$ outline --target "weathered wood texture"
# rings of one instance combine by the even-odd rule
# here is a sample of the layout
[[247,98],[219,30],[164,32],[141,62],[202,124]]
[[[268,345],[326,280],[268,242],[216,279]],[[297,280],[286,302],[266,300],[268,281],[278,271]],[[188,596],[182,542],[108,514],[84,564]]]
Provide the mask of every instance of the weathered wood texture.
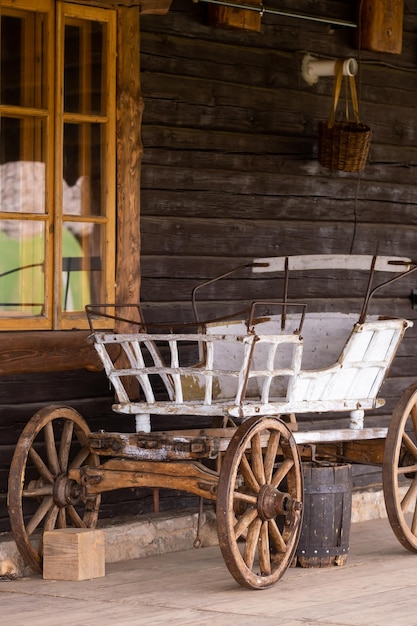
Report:
[[348,557],[352,501],[352,479],[351,466],[347,464],[340,464],[333,466],[322,466],[311,463],[305,463],[303,467],[305,501],[303,507],[304,511],[299,543],[296,552],[298,563],[303,567],[326,567],[336,565],[344,565]]
[[73,580],[77,581],[97,578],[105,576],[105,536],[103,530],[99,530],[67,528],[45,532],[43,536],[44,553],[43,566],[43,578],[47,580]]
[[359,5],[358,17],[360,28],[358,29],[360,33],[358,38],[359,46],[364,49],[382,52],[388,52],[397,54],[401,54],[402,44],[402,38],[403,16],[404,4],[403,0],[380,0],[378,3],[371,0],[363,0]]
[[26,373],[56,371],[66,371],[71,363],[71,369],[85,368],[92,371],[101,370],[102,366],[94,348],[88,341],[89,331],[46,331],[32,332],[28,331],[24,333],[10,332],[2,332],[0,344],[0,376]]
[[[140,78],[144,108],[141,138],[144,146],[141,179],[141,297],[148,320],[191,320],[190,292],[197,283],[258,256],[336,252],[416,256],[417,230],[417,168],[416,93],[417,9],[409,2],[405,7],[402,55],[355,50],[355,29],[334,28],[320,23],[264,14],[260,33],[209,27],[207,4],[174,0],[168,15],[141,15]],[[133,432],[133,420],[111,413],[112,393],[103,374],[79,370],[69,374],[16,375],[0,377],[0,529],[7,529],[6,490],[8,469],[14,445],[26,421],[40,406],[57,401],[76,407],[93,429]],[[361,119],[372,127],[373,134],[368,165],[360,175],[329,172],[317,163],[318,122],[330,114],[332,80],[324,77],[311,87],[301,78],[301,62],[306,52],[321,58],[356,57],[359,62],[358,86]],[[311,311],[360,311],[366,281],[358,277],[348,280],[316,273],[312,282],[300,274],[290,286],[291,297],[306,300]],[[202,314],[211,317],[239,308],[255,297],[269,297],[283,285],[275,277],[254,279],[248,270],[219,286],[210,286],[199,296]],[[382,393],[387,405],[369,417],[370,425],[386,425],[403,389],[413,382],[417,376],[416,328],[408,331]],[[417,319],[409,298],[416,281],[410,278],[379,294],[371,307],[371,312]],[[355,21],[357,5],[349,0],[320,0],[313,5],[309,0],[280,0],[278,8]],[[104,496],[103,515],[142,513],[152,509],[152,492],[137,489]],[[129,154],[122,168],[132,168],[140,154],[140,93],[135,101],[130,87],[138,81],[127,84],[127,107],[136,118],[124,139],[137,152]],[[161,509],[185,506],[190,499],[174,492],[161,499]],[[304,426],[329,427],[329,416],[306,416]],[[154,428],[173,428],[170,418],[157,418]],[[371,471],[356,478],[360,485],[375,480]],[[125,53],[136,54],[129,40]],[[126,228],[127,241],[120,239],[118,244],[131,246]],[[123,185],[126,171],[119,173],[119,185]],[[182,421],[182,427],[193,427],[190,419]],[[132,194],[130,186],[118,192]],[[335,420],[343,426],[346,418]]]
[[[140,93],[140,71],[138,46],[139,42],[139,8],[119,8],[118,13],[118,48],[117,71],[118,78],[117,111],[117,198],[118,211],[117,246],[118,251],[116,273],[116,300],[121,303],[139,301],[140,235],[139,225],[140,215],[140,195],[137,191],[140,187],[140,171],[142,151],[142,145],[140,133],[143,104]],[[120,254],[121,249],[124,253]]]
[[[134,417],[116,414],[111,409],[114,397],[104,372],[87,372],[83,370],[75,370],[70,372],[27,374],[0,377],[0,528],[0,532],[10,530],[6,500],[8,474],[11,461],[19,435],[30,418],[41,408],[51,403],[72,406],[83,416],[92,431],[105,430],[112,432],[135,432]],[[100,513],[101,518],[147,513],[153,510],[152,490],[148,489],[127,489],[103,495]],[[160,503],[161,511],[196,505],[196,499],[192,496],[171,490],[161,494]],[[161,430],[171,426],[167,421],[155,420],[154,427]]]
[[[407,255],[414,259],[417,237],[416,187],[417,143],[415,120],[417,112],[416,85],[417,10],[408,4],[405,9],[401,56],[356,49],[354,29],[334,28],[319,23],[264,14],[260,34],[209,27],[206,6],[174,0],[168,15],[161,19],[145,15],[141,21],[141,75],[144,104],[142,135],[144,145],[141,200],[142,271],[141,298],[146,319],[162,321],[192,320],[191,291],[198,283],[259,256],[311,253],[351,253]],[[371,126],[373,134],[368,164],[361,174],[330,173],[317,162],[318,122],[330,115],[332,78],[322,78],[311,87],[301,78],[301,62],[306,52],[321,59],[355,57],[360,65],[357,80],[361,120]],[[312,279],[300,273],[290,284],[290,297],[307,302],[309,311],[360,311],[366,287],[365,277],[329,275],[316,271]],[[212,317],[238,310],[256,298],[280,296],[283,282],[274,277],[252,277],[249,269],[198,293],[200,316]],[[417,376],[416,328],[408,330],[381,394],[387,405],[369,416],[369,425],[387,425],[402,392]],[[380,292],[371,303],[370,313],[417,319],[409,298],[416,281],[415,275]],[[314,3],[314,15],[356,21],[355,3],[325,0]],[[306,417],[302,427],[326,427],[335,422],[346,425],[348,419],[325,415]],[[378,472],[354,469],[355,485],[379,482]],[[282,0],[279,9],[313,13],[310,2]]]
[[[264,14],[260,34],[209,27],[206,7],[177,0],[163,19],[145,15],[141,21],[141,61],[142,93],[145,104],[142,132],[144,146],[141,207],[142,269],[141,298],[147,320],[192,320],[190,297],[195,284],[259,256],[308,253],[372,253],[414,256],[417,233],[415,174],[417,159],[417,140],[415,132],[416,90],[410,78],[417,73],[415,58],[417,11],[407,6],[404,17],[403,51],[401,56],[356,50],[354,29],[332,29],[320,23]],[[368,164],[360,175],[331,172],[320,166],[317,160],[318,121],[329,116],[333,79],[324,77],[311,87],[301,78],[301,62],[306,51],[319,58],[357,57],[359,63],[358,84],[361,119],[372,127],[373,136]],[[316,271],[312,278],[299,274],[290,285],[290,297],[307,302],[310,310],[360,311],[366,284],[365,277],[329,275]],[[246,270],[218,285],[211,285],[199,293],[201,315],[209,317],[237,310],[253,299],[282,294],[282,282],[273,277],[261,278]],[[410,296],[416,277],[411,277],[380,292],[371,305],[371,312],[415,318]],[[417,372],[417,359],[412,348],[417,329],[406,332],[407,354],[402,346],[386,388],[396,398]],[[351,2],[315,2],[314,15],[355,21],[357,15]],[[296,11],[312,13],[308,3],[298,2]],[[295,10],[294,3],[283,1],[279,8]]]

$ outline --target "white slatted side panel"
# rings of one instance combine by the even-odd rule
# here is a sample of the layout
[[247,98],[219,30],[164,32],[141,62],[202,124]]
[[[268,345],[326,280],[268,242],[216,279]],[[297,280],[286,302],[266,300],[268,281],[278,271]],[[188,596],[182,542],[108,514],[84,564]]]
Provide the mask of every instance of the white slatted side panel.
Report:
[[376,398],[403,335],[404,325],[401,320],[382,320],[356,326],[347,343],[338,362],[330,367],[319,370],[303,371],[294,384],[293,394],[290,399],[294,401],[312,401],[353,400]]

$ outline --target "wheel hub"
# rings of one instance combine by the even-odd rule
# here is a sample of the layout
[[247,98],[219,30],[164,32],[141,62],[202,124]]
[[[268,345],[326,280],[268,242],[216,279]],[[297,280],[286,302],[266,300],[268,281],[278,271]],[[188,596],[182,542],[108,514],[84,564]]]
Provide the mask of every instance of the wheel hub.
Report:
[[257,508],[259,516],[264,522],[270,520],[280,515],[286,515],[292,510],[292,498],[289,493],[279,491],[271,485],[263,485],[259,494],[257,502]]
[[64,507],[77,504],[81,499],[82,488],[75,481],[71,480],[65,475],[59,475],[55,481],[53,491],[53,496],[55,504],[60,507]]

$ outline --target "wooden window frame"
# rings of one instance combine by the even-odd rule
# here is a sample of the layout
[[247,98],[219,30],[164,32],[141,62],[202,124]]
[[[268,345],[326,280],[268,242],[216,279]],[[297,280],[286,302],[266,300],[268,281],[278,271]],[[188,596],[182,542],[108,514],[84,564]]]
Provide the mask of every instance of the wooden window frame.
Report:
[[[57,89],[56,119],[55,200],[56,206],[62,206],[63,152],[63,133],[65,123],[75,123],[100,124],[104,130],[103,135],[102,155],[104,167],[102,174],[102,193],[103,209],[101,215],[88,218],[88,222],[102,227],[106,231],[102,249],[102,258],[106,303],[115,301],[115,231],[116,217],[115,213],[116,183],[116,53],[117,11],[73,4],[68,2],[59,2],[57,10],[57,26],[56,39],[58,43],[57,56],[57,84],[62,86],[64,82],[64,29],[66,23],[85,21],[98,21],[107,24],[105,47],[105,82],[102,93],[107,97],[104,114],[80,113],[65,112],[63,101],[64,96],[63,89]],[[62,299],[62,251],[60,235],[66,219],[61,210],[55,221],[56,230],[55,249],[55,287],[54,328],[59,329],[88,328],[88,323],[84,312],[63,312],[61,307]]]
[[[140,174],[142,152],[141,125],[143,106],[140,87],[139,41],[140,35],[140,13],[153,13],[163,15],[168,11],[170,1],[154,0],[129,1],[116,8],[117,17],[116,84],[116,120],[117,222],[115,299],[117,303],[139,303],[140,283]],[[94,349],[87,341],[89,331],[36,331],[40,326],[36,322],[32,330],[21,332],[2,332],[0,346],[0,375],[69,370],[84,367],[95,369],[101,367]],[[114,9],[114,0],[98,0],[91,3],[86,0],[74,0],[72,4],[96,6]],[[25,0],[26,7],[33,8],[33,0]],[[42,0],[45,7],[50,0]]]
[[[44,268],[44,315],[22,316],[5,315],[0,317],[0,330],[60,330],[89,328],[84,311],[62,312],[62,231],[63,223],[72,219],[62,215],[63,129],[66,122],[101,125],[102,133],[101,160],[103,164],[101,198],[103,204],[100,216],[77,217],[77,221],[84,221],[98,226],[102,232],[102,241],[100,248],[105,302],[115,302],[116,232],[116,101],[117,11],[52,0],[2,0],[2,7],[7,8],[8,14],[41,13],[45,16],[45,46],[44,55],[47,65],[45,74],[46,86],[39,82],[39,93],[32,107],[0,104],[0,114],[19,117],[22,121],[24,144],[25,140],[25,118],[29,127],[32,119],[41,119],[46,127],[40,131],[46,139],[43,155],[33,143],[29,152],[21,145],[20,152],[22,160],[39,160],[45,162],[45,214],[20,214],[22,219],[44,222],[45,249]],[[106,104],[102,115],[70,113],[63,111],[64,51],[64,21],[72,19],[82,21],[97,21],[106,24],[104,46],[105,53],[103,94]],[[35,45],[37,33],[33,31],[23,37],[25,47]],[[32,68],[25,64],[24,72],[40,73],[35,61]],[[23,92],[28,83],[22,75]],[[46,94],[46,101],[41,103],[42,94]],[[3,213],[3,218],[7,219],[7,213]]]

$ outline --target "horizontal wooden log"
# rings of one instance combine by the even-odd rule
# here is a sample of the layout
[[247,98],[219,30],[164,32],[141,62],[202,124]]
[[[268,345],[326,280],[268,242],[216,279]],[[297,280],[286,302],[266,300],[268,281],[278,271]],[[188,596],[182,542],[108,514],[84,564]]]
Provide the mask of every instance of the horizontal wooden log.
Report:
[[[153,298],[151,301],[143,302],[142,307],[146,321],[171,323],[177,321],[190,322],[194,320],[190,298],[183,301],[157,301]],[[346,313],[352,313],[357,312],[358,316],[362,308],[363,299],[344,298],[340,299],[331,298],[327,300],[319,299],[303,299],[308,311],[315,312],[326,311],[330,312],[335,311]],[[201,301],[198,307],[199,319],[211,319],[224,315],[231,315],[250,306],[251,300],[232,301],[228,300]],[[369,310],[370,314],[402,317],[415,320],[415,314],[411,312],[405,301],[389,298],[375,300]]]
[[[181,191],[161,189],[156,196],[153,189],[142,190],[143,207],[142,216],[186,216],[190,219],[194,218],[221,219],[225,217],[238,219],[264,219],[265,215],[274,215],[277,221],[282,220],[287,221],[289,217],[294,220],[304,220],[306,215],[314,222],[326,222],[331,214],[336,221],[345,222],[348,228],[357,223],[373,221],[375,215],[379,215],[379,221],[383,224],[407,224],[413,227],[417,226],[417,215],[413,204],[407,202],[407,198],[395,205],[395,212],[390,201],[367,199],[360,197],[356,202],[351,196],[351,186],[347,184],[343,189],[344,197],[337,200],[331,197],[318,197],[301,191],[299,194],[262,196],[249,194],[244,196],[232,193],[225,193],[222,189],[214,190],[203,190]],[[375,186],[364,182],[362,194],[368,187],[371,195]],[[391,194],[392,185],[387,185],[388,198]],[[297,186],[297,179],[293,178],[294,185]],[[386,185],[382,185],[381,194]],[[340,188],[344,184],[340,180]],[[283,182],[283,187],[288,186]]]
[[[343,191],[343,198],[351,202],[348,216],[353,219],[355,207],[355,198],[385,204],[385,211],[393,210],[388,203],[413,204],[417,203],[417,191],[411,185],[413,172],[410,167],[402,169],[393,168],[391,172],[392,178],[391,182],[381,180],[382,169],[376,169],[376,179],[363,177],[360,182],[359,189],[352,183],[352,176],[343,173],[337,174],[329,181],[326,170],[316,162],[292,164],[290,160],[281,168],[278,158],[272,160],[267,167],[262,167],[263,159],[258,164],[255,157],[238,159],[223,159],[223,164],[219,159],[219,166],[208,168],[201,154],[196,153],[192,168],[160,164],[164,157],[162,152],[160,160],[144,165],[142,180],[144,190],[148,189],[169,190],[173,192],[180,190],[184,196],[188,192],[206,192],[210,195],[214,192],[226,194],[236,202],[246,202],[246,196],[252,193],[261,204],[263,197],[272,197],[277,205],[281,198],[292,197],[300,202],[309,197],[315,198],[317,203],[324,197],[333,198],[334,205],[337,192]],[[395,170],[402,185],[398,188],[394,186]]]
[[[183,76],[180,82],[174,75],[149,72],[143,71],[142,87],[145,103],[144,123],[154,124],[162,118],[169,119],[173,106],[177,116],[188,120],[188,125],[197,128],[221,128],[225,130],[252,133],[260,132],[279,133],[282,128],[294,136],[317,136],[318,121],[329,118],[332,105],[330,92],[326,97],[310,91],[303,94],[304,108],[299,107],[299,92],[294,89],[273,89],[269,87],[247,86],[244,81],[234,83],[232,89],[229,82],[220,82],[217,77],[212,80]],[[376,128],[378,141],[387,144],[413,145],[413,122],[415,110],[414,100],[405,98],[399,115],[397,109],[378,102],[368,103],[366,99],[361,99],[361,119]],[[342,103],[338,111],[340,117],[344,118],[344,106]]]
[[159,255],[212,257],[215,246],[216,256],[228,257],[242,250],[249,251],[252,258],[258,257],[295,254],[334,253],[350,253],[353,243],[355,254],[374,254],[389,255],[401,250],[401,255],[413,258],[415,254],[415,229],[407,225],[398,225],[395,229],[387,228],[382,224],[363,224],[355,226],[353,222],[348,230],[345,223],[330,222],[317,224],[313,222],[276,222],[272,219],[235,221],[226,219],[220,220],[201,219],[189,220],[185,218],[170,219],[155,217],[144,217],[142,221],[142,253],[148,256],[152,250],[158,250]]
[[89,333],[85,331],[47,331],[35,332],[3,332],[0,347],[0,376],[29,372],[65,371],[71,369],[85,368],[93,371],[103,369],[92,345],[88,343],[87,338]]
[[[235,306],[243,303],[247,306],[254,301],[282,301],[284,297],[284,281],[261,280],[257,281],[228,281],[217,287],[211,285],[206,288],[202,288],[196,304],[200,305],[208,301],[225,302]],[[294,302],[309,302],[313,299],[323,298],[339,300],[339,304],[344,298],[357,298],[356,310],[361,309],[366,290],[366,280],[360,283],[349,283],[342,279],[333,281],[329,278],[321,280],[300,280],[292,282],[289,293],[289,298]],[[197,284],[195,280],[179,279],[161,279],[144,280],[142,287],[142,302],[161,302],[166,301],[166,289],[175,289],[175,302],[183,301],[191,303],[191,296],[193,289]],[[409,296],[411,289],[399,282],[390,287],[389,292],[391,298],[400,298],[402,302],[402,311],[409,317],[414,317]],[[378,310],[380,299],[373,298],[369,309],[374,315]],[[336,308],[336,302],[332,309]]]
[[55,401],[60,402],[73,399],[91,399],[98,397],[112,396],[107,377],[103,372],[90,372],[83,370],[73,370],[69,371],[22,373],[0,377],[0,407],[4,404],[19,404],[39,402],[48,403]]
[[[218,41],[216,31],[210,39],[191,39],[174,30],[161,32],[162,23],[157,25],[158,32],[147,32],[147,18],[142,20],[141,59],[143,68],[150,72],[176,74],[199,78],[203,75],[208,79],[251,86],[267,87],[277,89],[294,89],[301,90],[304,96],[316,94],[323,99],[332,97],[332,77],[323,77],[313,91],[307,83],[300,83],[300,66],[304,51],[292,47],[285,48],[285,29],[283,46],[265,45],[267,40],[263,36],[261,41],[252,40],[250,46],[233,46],[229,41]],[[388,55],[377,60],[372,55],[362,54],[360,64],[361,72],[357,79],[361,89],[361,101],[377,102],[379,93],[389,95],[389,102],[396,106],[403,104],[413,106],[412,90],[404,87],[402,72],[396,69],[412,70],[415,61],[411,53],[416,40],[415,34],[410,34],[408,47],[410,53],[405,59],[403,53],[400,63]],[[315,55],[329,57],[352,56],[352,49],[340,50],[340,42],[328,41],[330,48],[324,51],[323,43],[325,38],[317,32],[316,39]],[[264,63],[266,48],[270,63]],[[264,31],[268,32],[272,27],[265,23]],[[174,53],[180,49],[184,52],[180,56]],[[161,44],[162,38],[166,45],[162,49]],[[388,98],[383,98],[380,102],[387,102]]]

